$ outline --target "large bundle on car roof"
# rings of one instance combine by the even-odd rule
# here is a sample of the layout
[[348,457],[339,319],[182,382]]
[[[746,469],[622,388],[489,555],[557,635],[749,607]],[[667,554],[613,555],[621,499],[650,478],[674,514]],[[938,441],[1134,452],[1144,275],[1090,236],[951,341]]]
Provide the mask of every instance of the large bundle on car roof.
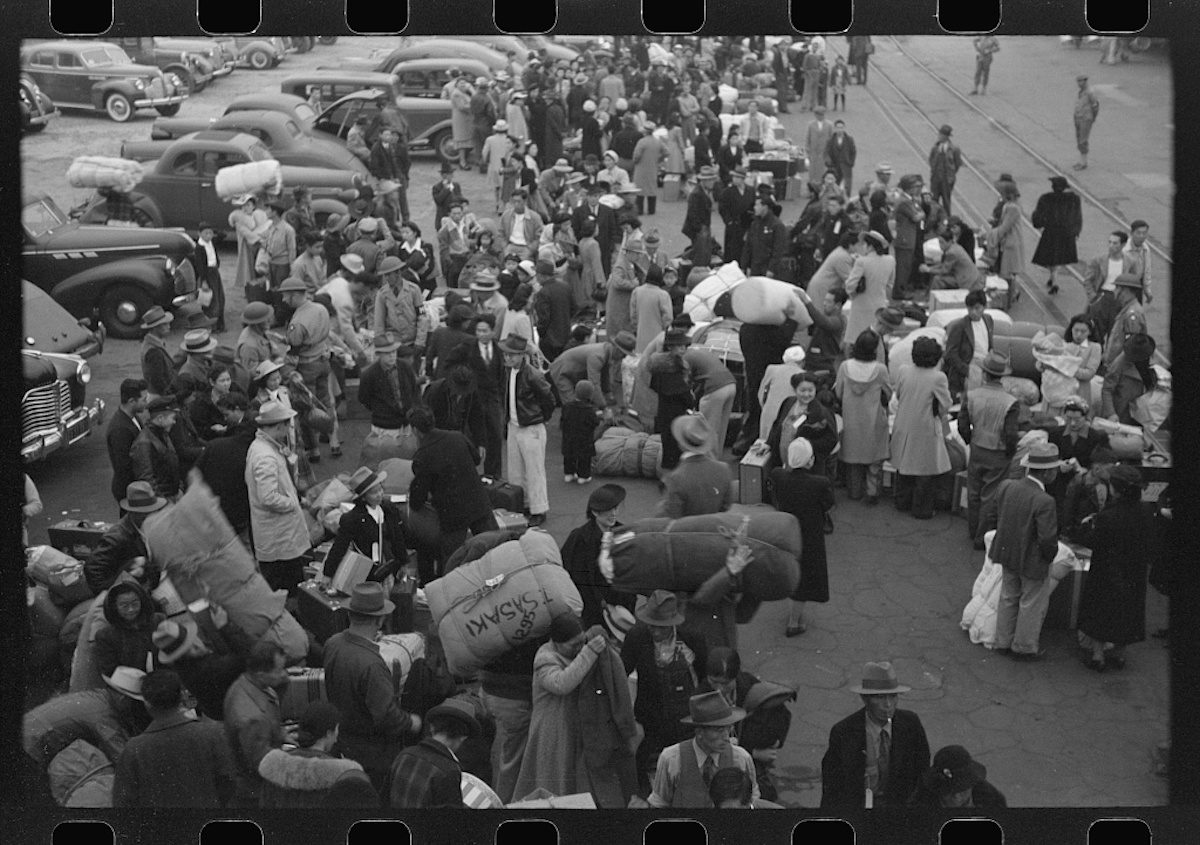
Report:
[[123,192],[132,191],[145,175],[142,163],[121,158],[98,156],[82,156],[74,159],[67,172],[67,180],[72,187],[93,189],[104,188],[113,188]]
[[283,183],[281,165],[277,160],[271,159],[234,165],[218,170],[215,180],[215,189],[220,199],[227,200],[242,194],[256,194],[262,192],[279,195],[283,189]]

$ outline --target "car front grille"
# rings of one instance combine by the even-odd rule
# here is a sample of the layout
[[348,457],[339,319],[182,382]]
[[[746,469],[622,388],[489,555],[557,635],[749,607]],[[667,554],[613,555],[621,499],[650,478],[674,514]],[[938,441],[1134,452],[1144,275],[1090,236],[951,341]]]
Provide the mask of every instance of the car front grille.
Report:
[[71,411],[70,387],[66,381],[60,380],[54,383],[42,386],[27,392],[22,401],[23,431],[23,439],[28,440],[39,435],[56,431],[63,417]]
[[165,86],[164,81],[160,78],[155,78],[146,86],[146,95],[148,99],[158,99],[166,96]]

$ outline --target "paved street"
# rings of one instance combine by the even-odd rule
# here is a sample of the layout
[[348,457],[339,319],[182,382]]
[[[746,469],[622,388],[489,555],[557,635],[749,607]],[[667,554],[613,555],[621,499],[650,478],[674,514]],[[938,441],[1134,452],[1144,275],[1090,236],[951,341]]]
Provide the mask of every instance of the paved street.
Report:
[[[1129,649],[1128,669],[1096,675],[1076,660],[1073,631],[1047,631],[1042,640],[1050,655],[1042,663],[1018,664],[971,643],[958,624],[983,556],[971,550],[964,519],[943,513],[924,523],[895,511],[887,498],[875,508],[847,501],[839,490],[835,533],[828,538],[831,602],[808,606],[809,630],[802,637],[784,639],[785,603],[766,604],[740,634],[744,667],[757,675],[799,688],[790,737],[776,764],[784,804],[815,808],[820,798],[820,763],[831,725],[861,705],[849,691],[867,660],[893,660],[902,682],[914,688],[899,705],[920,714],[933,750],[952,743],[967,746],[1012,806],[1126,806],[1166,804],[1166,781],[1153,775],[1152,750],[1168,736],[1168,654],[1161,641],[1150,639]],[[1002,38],[986,98],[969,98],[985,115],[977,114],[913,61],[918,59],[963,95],[970,90],[974,59],[969,39],[925,37],[879,38],[868,88],[850,86],[844,119],[859,148],[856,185],[869,178],[875,162],[889,160],[897,173],[928,173],[926,157],[938,124],[950,123],[966,157],[980,173],[961,172],[953,204],[978,226],[996,202],[990,182],[1005,170],[1017,179],[1026,216],[1047,187],[1050,170],[995,127],[1001,124],[1125,222],[1141,216],[1151,222],[1151,235],[1169,254],[1172,192],[1170,74],[1162,53],[1138,54],[1129,65],[1100,66],[1096,49],[1075,50],[1050,37]],[[28,470],[41,491],[46,512],[30,524],[31,542],[46,542],[46,525],[64,518],[113,519],[117,509],[108,492],[109,468],[102,432]],[[116,154],[116,140],[149,136],[148,117],[119,128],[100,117],[71,114],[23,142],[25,191],[49,191],[64,208],[83,198],[66,187],[63,173],[72,156],[88,152]],[[287,74],[387,45],[386,38],[343,39],[262,74],[240,69],[185,104],[183,115],[218,115],[231,97],[260,88],[275,88]],[[546,527],[560,542],[583,520],[588,488],[562,484],[556,419],[548,451],[551,515]],[[1084,307],[1081,288],[1060,281],[1062,293],[1046,303],[1043,270],[1031,266],[1025,295],[1013,310],[1016,319],[1061,323]],[[1079,72],[1090,73],[1101,106],[1089,169],[1077,174],[1071,112]],[[137,342],[110,341],[92,365],[95,376],[88,391],[115,406],[120,379],[140,375]],[[418,224],[432,237],[431,185],[438,179],[435,159],[427,156],[415,159],[410,197]],[[1156,255],[1150,331],[1167,354],[1171,267]],[[659,214],[643,218],[643,230],[659,229],[669,254],[683,250],[683,203],[659,203]],[[1085,200],[1080,258],[1099,254],[1116,219]],[[321,477],[357,467],[356,441],[367,432],[367,421],[355,418],[342,425],[347,457],[317,465]],[[630,492],[622,517],[628,522],[650,512],[659,494],[654,482],[622,480]],[[478,172],[459,176],[480,217],[491,207],[491,195]],[[1150,590],[1147,631],[1166,626],[1166,601]],[[235,342],[244,293],[229,289],[230,330],[220,340]],[[809,117],[793,106],[783,120],[790,137],[802,139]],[[801,209],[793,189],[782,218],[790,227]],[[1032,256],[1037,234],[1025,230],[1026,254]],[[225,251],[224,268],[231,279],[233,252]],[[831,38],[830,49],[844,51],[845,39]]]

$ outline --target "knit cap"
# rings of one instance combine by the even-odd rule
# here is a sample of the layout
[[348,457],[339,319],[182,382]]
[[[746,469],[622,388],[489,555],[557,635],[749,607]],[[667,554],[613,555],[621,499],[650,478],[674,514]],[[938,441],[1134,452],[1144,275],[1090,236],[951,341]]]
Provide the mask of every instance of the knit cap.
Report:
[[574,390],[574,397],[576,401],[585,402],[589,402],[593,400],[594,394],[594,385],[588,380],[584,379],[576,383]]

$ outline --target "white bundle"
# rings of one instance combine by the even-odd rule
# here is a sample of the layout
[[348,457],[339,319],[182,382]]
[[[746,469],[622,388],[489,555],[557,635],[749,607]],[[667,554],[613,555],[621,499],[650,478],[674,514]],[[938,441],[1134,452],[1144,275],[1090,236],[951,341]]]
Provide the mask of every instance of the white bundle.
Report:
[[145,175],[142,163],[123,158],[96,156],[82,156],[74,159],[67,172],[68,183],[74,188],[114,188],[123,192],[132,191]]
[[216,173],[215,186],[216,192],[221,199],[228,200],[241,194],[265,192],[278,195],[283,189],[281,165],[277,160],[270,159],[261,161],[244,163],[222,168]]
[[685,297],[683,310],[692,317],[693,322],[710,322],[718,318],[713,309],[717,301],[721,296],[746,280],[746,276],[735,260],[731,261],[696,285]]
[[735,104],[739,98],[740,94],[737,88],[726,84],[720,84],[718,87],[718,96],[723,103]]
[[935,237],[925,241],[923,246],[924,263],[931,264],[941,263],[943,257],[943,253],[939,240]]

